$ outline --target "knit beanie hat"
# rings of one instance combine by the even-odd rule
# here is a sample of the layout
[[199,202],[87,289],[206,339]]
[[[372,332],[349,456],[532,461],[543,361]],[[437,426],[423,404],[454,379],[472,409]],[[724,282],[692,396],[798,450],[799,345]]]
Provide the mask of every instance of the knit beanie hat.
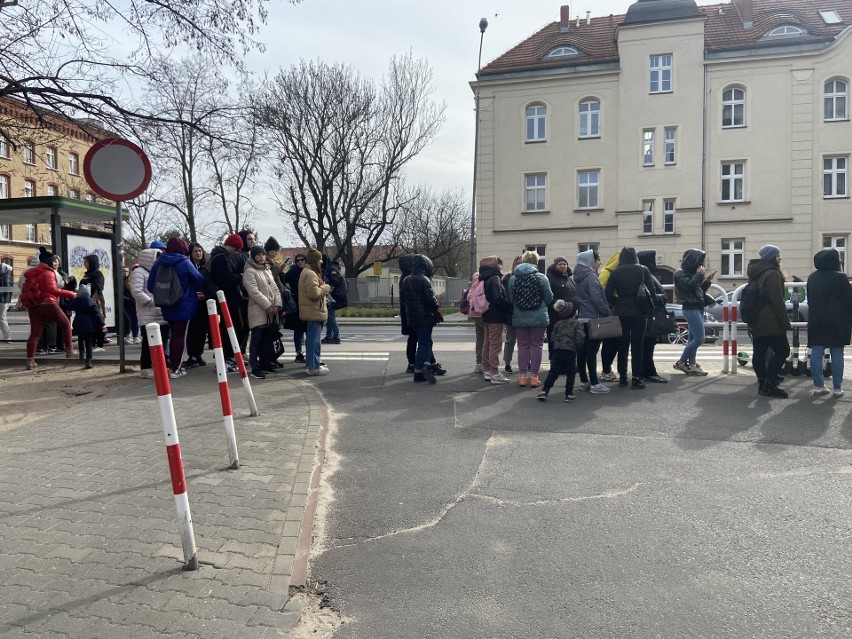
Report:
[[156,249],[165,250],[166,248],[166,244],[159,240],[154,240],[156,241],[151,242],[149,248]]
[[563,256],[557,256],[553,261],[553,265],[557,265],[561,262],[565,262],[567,266],[568,260]]
[[38,258],[40,263],[45,264],[52,266],[54,259],[54,255],[44,247],[39,247],[39,254]]
[[265,255],[266,252],[264,247],[259,245],[255,245],[251,247],[249,252],[251,259],[255,259],[258,255],[263,254]]
[[90,287],[85,284],[81,284],[77,289],[77,293],[78,297],[85,298],[90,297]]
[[175,236],[168,239],[166,250],[167,253],[180,254],[185,256],[189,254],[189,247],[186,241],[182,238]]
[[315,248],[311,248],[307,253],[306,259],[308,264],[314,264],[322,260],[322,253]]
[[229,246],[234,248],[240,251],[243,247],[243,240],[239,234],[234,233],[228,236],[224,243],[225,246]]
[[565,301],[565,300],[560,299],[555,302],[553,307],[559,317],[564,319],[572,316],[574,312],[574,306],[572,302]]
[[774,245],[769,244],[762,247],[759,251],[759,255],[760,259],[766,261],[770,262],[774,260],[780,253],[780,248]]
[[266,252],[275,251],[280,251],[280,245],[274,237],[270,236],[265,243],[263,247]]

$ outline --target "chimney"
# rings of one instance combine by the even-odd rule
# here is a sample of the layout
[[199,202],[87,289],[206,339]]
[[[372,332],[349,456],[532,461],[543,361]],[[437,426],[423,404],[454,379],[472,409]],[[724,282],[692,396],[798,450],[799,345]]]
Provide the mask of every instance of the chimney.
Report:
[[753,26],[753,0],[732,0],[738,12],[745,29],[751,29]]
[[587,11],[586,14],[586,25],[590,25],[591,19],[591,11]]
[[560,9],[560,32],[567,32],[569,28],[571,20],[570,15],[570,9],[569,5],[562,5]]

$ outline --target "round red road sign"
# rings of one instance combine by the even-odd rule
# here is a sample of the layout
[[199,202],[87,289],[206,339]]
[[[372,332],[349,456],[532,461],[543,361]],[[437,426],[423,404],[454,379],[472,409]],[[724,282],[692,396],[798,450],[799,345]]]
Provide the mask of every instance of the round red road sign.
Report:
[[149,159],[140,147],[129,141],[117,138],[106,138],[91,146],[84,159],[83,168],[85,178],[92,189],[101,196],[114,201],[124,201],[132,199],[144,192],[151,180],[151,167]]

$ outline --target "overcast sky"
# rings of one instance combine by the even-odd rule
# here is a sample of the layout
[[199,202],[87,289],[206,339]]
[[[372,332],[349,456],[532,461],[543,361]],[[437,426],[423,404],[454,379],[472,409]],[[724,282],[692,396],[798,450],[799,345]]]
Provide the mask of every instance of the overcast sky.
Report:
[[[304,0],[297,5],[281,2],[271,2],[269,20],[260,37],[268,46],[265,53],[248,57],[249,66],[258,73],[269,72],[270,76],[304,58],[347,63],[365,76],[379,79],[386,70],[391,57],[412,51],[415,57],[427,59],[434,73],[435,98],[446,104],[446,120],[436,140],[409,166],[408,179],[411,183],[426,184],[437,190],[446,188],[461,189],[467,198],[471,196],[474,125],[474,100],[469,85],[476,73],[480,34],[478,25],[483,16],[490,22],[483,40],[482,62],[483,66],[549,23],[559,19],[560,3],[555,0]],[[569,3],[572,17],[591,11],[593,17],[625,13],[632,0],[580,0]],[[274,216],[267,216],[256,224],[259,236],[264,239],[271,234],[282,235],[282,221]],[[701,5],[723,3],[714,1],[698,0]],[[275,206],[270,202],[265,208],[272,212]]]

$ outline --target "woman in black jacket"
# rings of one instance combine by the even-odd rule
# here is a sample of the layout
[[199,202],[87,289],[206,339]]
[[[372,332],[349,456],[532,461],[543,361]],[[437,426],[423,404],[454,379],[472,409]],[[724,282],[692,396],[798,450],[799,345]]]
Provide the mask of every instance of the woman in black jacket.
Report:
[[[651,276],[653,287],[650,291],[654,302],[654,312],[666,311],[666,299],[665,291],[657,277],[656,258],[656,250],[642,250],[637,253],[638,262],[647,268]],[[642,377],[646,382],[661,383],[668,383],[667,379],[659,375],[654,362],[654,353],[658,335],[650,329],[651,322],[649,318],[649,328],[645,336],[642,363]]]
[[415,254],[411,260],[411,274],[400,284],[400,297],[404,305],[408,325],[416,331],[418,339],[414,370],[414,382],[428,382],[434,384],[437,379],[427,363],[432,359],[432,331],[437,321],[438,302],[431,285],[433,266],[431,260],[423,255]]
[[[105,281],[104,277],[100,270],[100,264],[99,257],[94,254],[83,257],[84,277],[80,280],[80,284],[87,285],[90,290],[91,297],[95,302],[102,316],[106,319],[104,291]],[[98,349],[103,349],[104,345],[112,341],[105,337],[105,333],[99,331],[95,335],[95,344]]]
[[[407,335],[406,353],[408,365],[405,373],[414,373],[415,360],[418,341],[418,335],[416,329],[412,328],[408,323],[403,296],[399,294],[399,305],[401,329],[401,334]],[[403,285],[405,280],[412,272],[412,265],[414,261],[415,254],[404,254],[398,259],[398,263],[401,273],[399,284],[400,290]],[[437,376],[446,374],[447,371],[435,359],[433,354],[430,359],[429,366],[432,373]]]
[[852,331],[852,288],[846,275],[841,270],[839,251],[833,248],[819,251],[813,259],[816,270],[807,279],[807,298],[809,306],[808,325],[808,346],[811,350],[810,363],[814,387],[811,395],[822,396],[831,393],[824,385],[823,362],[824,351],[828,348],[831,356],[831,367],[834,397],[843,396],[842,383],[844,368],[844,347],[849,344]]
[[572,272],[565,257],[560,256],[555,258],[553,262],[546,272],[546,275],[553,293],[553,300],[548,307],[549,323],[547,329],[547,339],[549,359],[552,359],[553,350],[553,346],[551,342],[551,336],[553,328],[560,319],[559,315],[554,309],[555,303],[559,300],[573,303],[575,286],[572,277]]

